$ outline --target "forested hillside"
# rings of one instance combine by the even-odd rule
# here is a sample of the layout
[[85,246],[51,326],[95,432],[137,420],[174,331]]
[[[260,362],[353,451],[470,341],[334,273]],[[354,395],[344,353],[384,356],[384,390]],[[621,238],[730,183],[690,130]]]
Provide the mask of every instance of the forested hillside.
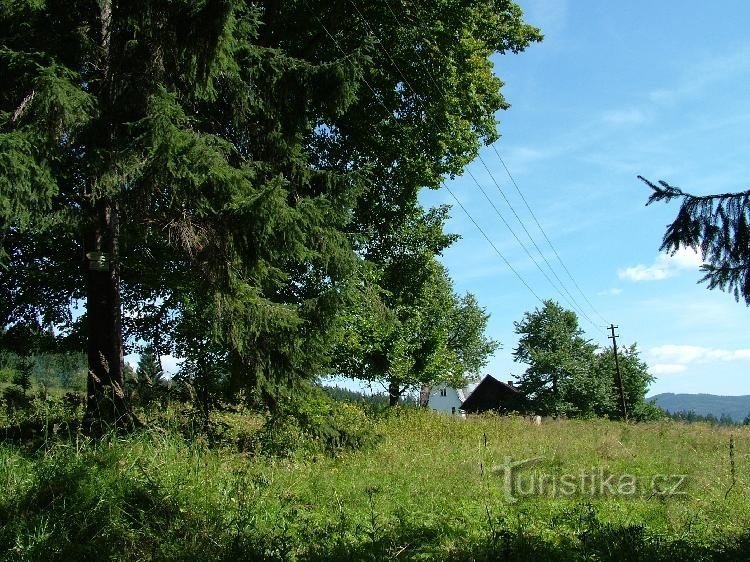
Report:
[[711,415],[718,419],[723,416],[729,416],[736,422],[741,422],[750,416],[750,395],[740,396],[721,396],[709,394],[686,394],[662,393],[648,398],[661,408],[670,413],[685,412],[693,412],[702,416]]

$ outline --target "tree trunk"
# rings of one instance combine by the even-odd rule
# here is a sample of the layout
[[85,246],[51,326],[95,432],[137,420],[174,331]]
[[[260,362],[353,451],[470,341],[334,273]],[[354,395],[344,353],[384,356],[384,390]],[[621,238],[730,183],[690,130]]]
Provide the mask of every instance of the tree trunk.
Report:
[[431,390],[431,386],[426,384],[422,384],[420,389],[419,398],[419,406],[423,408],[427,408],[429,404],[429,399]]
[[[102,196],[94,202],[90,223],[84,237],[88,333],[87,351],[88,357],[87,399],[84,426],[89,433],[98,434],[115,429],[131,429],[139,424],[127,405],[124,387],[123,372],[124,365],[122,339],[120,289],[120,270],[118,253],[119,233],[119,208],[108,196]],[[99,5],[100,38],[102,50],[101,64],[103,71],[101,96],[111,108],[115,107],[110,55],[112,8],[112,0],[102,0]],[[111,150],[114,131],[114,121],[103,120],[108,124],[101,129]]]
[[389,406],[393,407],[398,404],[401,392],[400,393],[399,385],[397,381],[390,381],[388,389],[389,395]]
[[84,246],[86,254],[85,265],[87,282],[88,364],[87,394],[85,426],[90,433],[99,434],[110,429],[131,429],[134,425],[134,419],[126,403],[123,376],[124,363],[122,342],[119,265],[117,259],[118,227],[118,212],[116,206],[102,199],[95,207],[95,221],[87,235]]

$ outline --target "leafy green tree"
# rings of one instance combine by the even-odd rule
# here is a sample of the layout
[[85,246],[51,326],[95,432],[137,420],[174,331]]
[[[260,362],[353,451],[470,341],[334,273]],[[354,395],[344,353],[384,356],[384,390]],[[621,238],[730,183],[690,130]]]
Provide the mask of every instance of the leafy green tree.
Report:
[[344,334],[336,353],[335,373],[367,381],[380,383],[387,389],[390,406],[396,405],[405,392],[443,382],[459,388],[465,385],[468,378],[477,374],[498,345],[484,334],[488,316],[478,305],[472,295],[459,297],[453,293],[450,281],[444,268],[434,260],[426,265],[427,274],[417,290],[405,279],[403,291],[369,293],[347,316],[343,326]]
[[[461,305],[444,285],[443,273],[434,277],[432,260],[455,239],[441,231],[448,208],[424,211],[416,201],[420,188],[438,188],[446,176],[462,173],[464,166],[477,156],[481,144],[498,140],[495,112],[509,107],[500,90],[502,83],[487,59],[492,52],[519,52],[542,37],[538,30],[523,22],[521,10],[511,2],[459,2],[378,3],[349,2],[349,9],[334,2],[322,11],[318,21],[329,24],[346,17],[351,32],[337,35],[337,41],[324,44],[334,57],[374,41],[368,53],[374,63],[363,71],[366,83],[352,107],[331,123],[327,133],[313,140],[321,162],[340,170],[357,169],[369,179],[357,201],[351,225],[356,253],[363,257],[369,291],[361,293],[347,341],[350,354],[338,354],[337,370],[359,378],[386,382],[392,405],[409,388],[450,378],[457,387],[483,364],[497,345],[485,337],[486,317],[471,296]],[[461,320],[455,310],[463,306],[468,314]],[[425,312],[435,315],[429,322]]]
[[541,415],[559,415],[564,414],[597,415],[608,407],[609,393],[605,383],[594,372],[595,353],[596,346],[584,338],[575,313],[562,307],[554,301],[545,300],[541,309],[537,308],[532,312],[526,312],[521,320],[514,323],[519,342],[513,353],[515,361],[529,365],[526,370],[519,378],[519,388],[527,398],[532,409]]
[[[645,399],[649,386],[656,379],[649,373],[647,364],[641,359],[636,344],[618,348],[618,360],[623,386],[628,417],[637,420],[650,419],[654,413],[652,408],[646,403]],[[597,364],[598,376],[603,380],[608,380],[610,398],[606,415],[614,419],[621,418],[621,412],[619,390],[615,382],[615,366],[613,350],[608,348],[597,356]]]
[[364,253],[363,270],[367,276],[360,281],[356,302],[344,316],[343,330],[345,335],[336,352],[335,366],[338,374],[380,383],[386,387],[391,405],[395,405],[403,394],[412,389],[445,381],[459,388],[466,383],[467,376],[476,375],[498,345],[484,334],[489,316],[481,309],[472,295],[456,296],[446,271],[435,259],[457,236],[445,234],[443,228],[450,208],[444,206],[425,211],[416,205],[402,226],[373,236]]
[[[476,155],[480,142],[497,139],[495,111],[507,107],[488,57],[494,52],[518,52],[541,35],[525,23],[516,4],[496,0],[426,3],[420,6],[363,4],[361,15],[353,2],[254,3],[243,0],[178,0],[174,2],[98,3],[23,0],[3,3],[0,12],[0,72],[6,81],[0,96],[0,325],[30,335],[53,323],[58,344],[88,352],[87,421],[92,427],[135,424],[123,392],[123,357],[126,345],[140,339],[156,342],[162,352],[213,350],[230,369],[233,382],[251,387],[263,381],[291,381],[317,376],[327,363],[336,311],[345,300],[346,281],[359,264],[351,246],[361,255],[372,240],[399,227],[414,207],[419,188],[438,186],[444,175],[457,173]],[[428,83],[423,69],[429,67],[443,83],[441,92]],[[73,319],[70,303],[86,302],[86,315]],[[412,78],[405,89],[402,70]],[[183,355],[196,364],[207,359]],[[372,24],[383,37],[375,41]]]
[[707,282],[709,289],[717,288],[732,293],[738,302],[741,297],[750,306],[750,191],[698,196],[687,193],[663,181],[656,184],[638,175],[653,191],[646,205],[656,202],[668,202],[679,198],[682,202],[675,220],[667,227],[660,249],[672,253],[683,247],[700,250],[704,263],[702,270],[705,274],[699,282]]
[[474,294],[467,293],[459,297],[455,297],[453,304],[449,310],[448,319],[449,328],[447,345],[456,355],[456,359],[464,373],[476,377],[486,365],[489,359],[496,350],[500,348],[500,343],[486,336],[487,325],[490,317],[485,308],[481,307]]
[[[495,113],[510,106],[501,92],[502,81],[493,71],[493,65],[489,58],[493,53],[517,53],[543,38],[539,30],[525,23],[521,9],[508,0],[476,0],[397,2],[364,2],[358,0],[324,3],[313,21],[338,31],[335,41],[320,41],[319,46],[332,59],[364,48],[373,63],[361,68],[367,85],[359,90],[356,103],[331,123],[327,133],[314,139],[315,151],[322,162],[341,170],[353,168],[367,172],[368,181],[358,201],[352,227],[364,237],[364,243],[386,236],[402,227],[417,204],[417,194],[423,187],[438,188],[445,176],[461,174],[465,166],[477,157],[481,143],[489,144],[499,138]],[[340,28],[340,22],[345,22],[346,31]]]

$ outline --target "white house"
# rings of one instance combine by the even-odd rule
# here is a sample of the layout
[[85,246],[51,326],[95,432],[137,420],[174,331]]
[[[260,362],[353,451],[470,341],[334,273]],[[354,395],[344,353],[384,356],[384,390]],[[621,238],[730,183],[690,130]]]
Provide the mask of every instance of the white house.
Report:
[[429,393],[427,403],[427,407],[436,411],[444,412],[454,414],[459,414],[459,408],[464,401],[468,393],[461,389],[455,389],[445,384],[441,384],[432,387]]
[[488,374],[478,384],[474,383],[463,389],[455,389],[444,383],[435,386],[430,389],[424,388],[420,395],[420,403],[435,411],[443,412],[462,416],[466,413],[473,413],[485,411],[501,411],[508,408],[508,401],[517,400],[521,395],[511,380],[505,383]]

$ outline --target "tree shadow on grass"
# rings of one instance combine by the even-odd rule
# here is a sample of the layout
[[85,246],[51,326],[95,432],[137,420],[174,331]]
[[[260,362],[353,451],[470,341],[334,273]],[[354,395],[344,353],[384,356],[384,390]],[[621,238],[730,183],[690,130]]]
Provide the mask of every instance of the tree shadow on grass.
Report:
[[718,535],[712,545],[696,544],[688,534],[678,539],[658,535],[643,525],[619,525],[601,521],[591,505],[578,506],[549,522],[550,529],[561,529],[557,537],[541,536],[524,527],[522,516],[512,521],[500,519],[488,521],[486,535],[462,535],[462,525],[438,516],[427,519],[422,515],[399,512],[386,521],[373,512],[374,519],[368,523],[347,518],[342,512],[338,522],[332,513],[305,512],[295,502],[269,526],[261,528],[256,521],[263,516],[263,506],[249,505],[246,510],[222,511],[221,504],[208,504],[202,510],[185,498],[175,497],[179,490],[165,488],[145,469],[122,470],[124,460],[117,451],[104,448],[96,455],[77,455],[72,451],[41,459],[33,466],[32,483],[16,496],[5,496],[0,502],[0,558],[38,560],[92,560],[115,559],[143,560],[342,561],[409,560],[556,562],[592,561],[611,562],[670,562],[675,560],[737,562],[750,560],[750,534],[735,536]]

